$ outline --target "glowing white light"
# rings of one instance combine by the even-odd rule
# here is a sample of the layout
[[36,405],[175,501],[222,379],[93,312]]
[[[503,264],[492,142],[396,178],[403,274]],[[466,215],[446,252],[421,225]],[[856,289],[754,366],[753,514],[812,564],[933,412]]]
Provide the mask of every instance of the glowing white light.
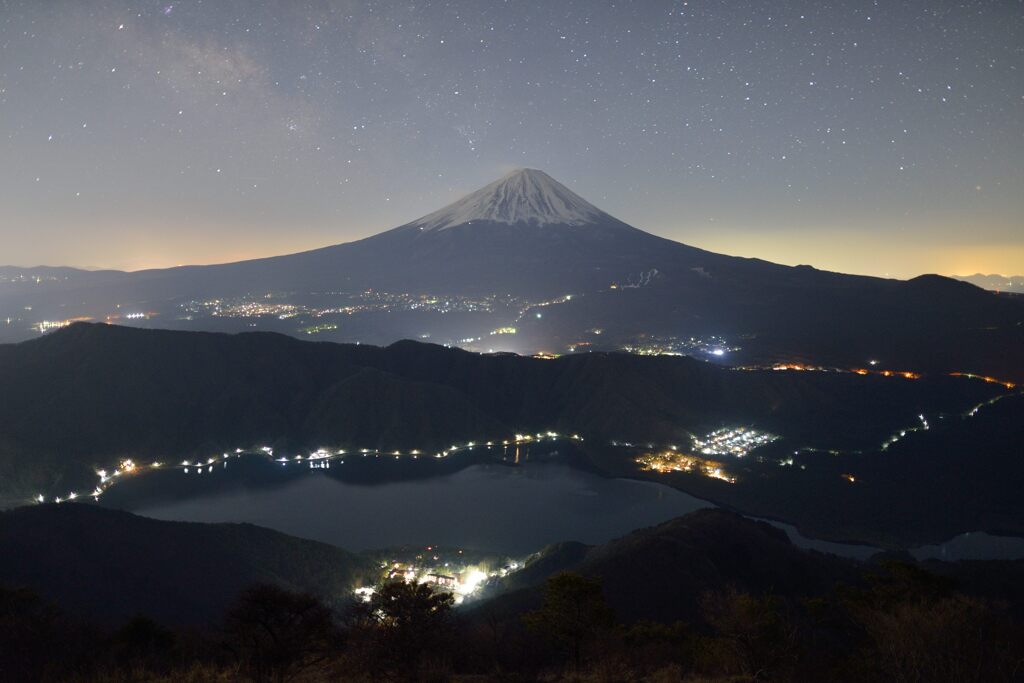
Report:
[[487,579],[487,574],[478,569],[474,569],[467,572],[464,576],[458,588],[458,592],[464,595],[471,594],[476,591],[480,584]]

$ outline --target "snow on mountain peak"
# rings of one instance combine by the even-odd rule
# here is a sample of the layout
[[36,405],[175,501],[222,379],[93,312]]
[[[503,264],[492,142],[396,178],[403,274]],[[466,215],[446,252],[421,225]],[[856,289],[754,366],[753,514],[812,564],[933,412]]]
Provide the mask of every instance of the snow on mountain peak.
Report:
[[519,169],[453,203],[410,224],[424,231],[441,230],[478,221],[512,224],[525,223],[541,226],[548,225],[564,225],[577,226],[608,219],[609,216],[542,171],[533,169]]

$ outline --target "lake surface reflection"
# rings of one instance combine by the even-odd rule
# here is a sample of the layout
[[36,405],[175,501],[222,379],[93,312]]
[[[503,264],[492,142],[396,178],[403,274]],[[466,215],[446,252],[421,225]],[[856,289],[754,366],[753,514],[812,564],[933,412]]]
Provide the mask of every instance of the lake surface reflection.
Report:
[[[275,485],[262,481],[257,470],[276,469],[275,464],[264,462],[232,462],[227,471],[206,473],[203,488],[177,500],[154,500],[135,488],[142,480],[118,487],[105,496],[104,503],[157,519],[205,522],[248,522],[297,536],[323,541],[354,551],[408,544],[436,544],[521,554],[537,550],[549,543],[568,540],[597,543],[706,507],[711,504],[656,483],[604,478],[563,463],[531,463],[528,467],[490,463],[476,464],[440,476],[370,484],[362,477],[352,481],[309,470],[293,476],[274,471]],[[196,476],[169,472],[150,475],[147,489],[158,483],[187,482]],[[247,485],[209,488],[209,483],[226,475],[249,480]]]
[[[310,469],[306,463],[282,464],[251,456],[184,474],[180,470],[155,472],[115,487],[104,495],[103,504],[157,519],[202,522],[248,522],[296,536],[322,541],[353,551],[404,545],[446,545],[513,554],[526,554],[558,541],[576,541],[595,544],[713,505],[682,492],[654,482],[607,478],[574,466],[571,450],[568,456],[545,454],[518,465],[504,463],[483,453],[442,460],[353,457],[344,464],[335,461],[329,469]],[[998,537],[977,533],[957,537],[945,543],[911,550],[917,559],[1024,559],[1024,539]],[[869,546],[843,544],[804,538],[790,525],[771,522],[785,531],[797,546],[864,560],[879,551]]]

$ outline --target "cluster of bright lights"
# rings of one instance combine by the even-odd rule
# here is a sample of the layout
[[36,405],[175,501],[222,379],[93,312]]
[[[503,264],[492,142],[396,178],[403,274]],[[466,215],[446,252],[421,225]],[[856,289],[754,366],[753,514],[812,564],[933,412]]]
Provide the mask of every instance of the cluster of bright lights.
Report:
[[[424,294],[396,293],[373,290],[359,292],[336,292],[328,293],[347,299],[343,305],[318,307],[276,300],[274,294],[235,299],[215,299],[187,302],[181,306],[187,313],[229,318],[248,318],[275,317],[282,320],[303,316],[314,318],[335,315],[352,315],[360,313],[420,310],[444,313],[455,312],[490,312],[500,305],[512,305],[516,303],[508,297],[493,295],[480,297],[440,296]],[[315,326],[303,330],[311,334],[317,331],[337,328],[326,326]]]
[[669,449],[654,453],[646,453],[636,458],[636,462],[640,465],[642,470],[663,473],[677,472],[698,474],[707,477],[720,480],[731,484],[736,482],[736,478],[727,472],[722,463],[690,454],[682,453],[670,446]]
[[31,328],[42,334],[66,327],[76,322],[85,322],[93,319],[89,317],[77,317],[67,319],[54,321],[46,320],[35,323]]
[[702,438],[693,438],[694,449],[704,455],[714,455],[718,456],[729,455],[737,457],[744,457],[752,450],[770,443],[778,439],[776,435],[744,427],[736,427],[732,428],[725,428],[714,431]]
[[738,351],[740,347],[731,344],[723,337],[713,335],[706,337],[651,337],[623,346],[624,351],[640,355],[699,356],[703,355],[721,358],[731,352]]
[[[394,561],[385,564],[384,568],[386,580],[430,585],[438,591],[451,593],[456,604],[461,604],[476,595],[490,581],[505,577],[522,568],[522,563],[514,560],[499,568],[489,569],[484,566],[457,562],[444,561],[437,555],[419,556],[420,561],[414,563]],[[354,590],[355,598],[369,603],[378,588],[374,586],[361,586]],[[426,551],[433,551],[434,547],[428,547]]]

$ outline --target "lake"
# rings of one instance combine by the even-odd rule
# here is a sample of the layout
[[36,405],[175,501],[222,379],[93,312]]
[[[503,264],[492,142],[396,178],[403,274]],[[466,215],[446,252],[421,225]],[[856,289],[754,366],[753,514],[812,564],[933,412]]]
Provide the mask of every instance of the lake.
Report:
[[[254,460],[234,463],[220,477],[231,476],[230,470],[246,470],[237,474],[247,482],[210,491],[210,475],[201,488],[177,500],[153,499],[151,503],[134,491],[126,491],[141,481],[122,484],[104,496],[104,502],[145,516],[168,520],[215,522],[249,522],[297,536],[323,541],[354,551],[408,544],[458,546],[514,554],[526,554],[554,542],[569,540],[597,543],[706,507],[710,504],[656,483],[604,478],[563,463],[532,463],[526,467],[483,462],[436,476],[378,483],[359,477],[354,481],[334,474],[343,467],[336,464],[328,471],[300,471],[301,465],[287,465],[296,473],[271,472],[280,481],[270,485],[261,478],[264,470],[282,469],[275,463]],[[146,477],[166,483],[189,483],[190,475],[163,471]]]
[[[115,487],[104,495],[103,504],[157,519],[202,522],[247,522],[356,551],[404,545],[444,545],[521,555],[562,540],[598,544],[643,527],[654,525],[713,504],[655,482],[603,477],[574,465],[572,457],[545,454],[518,466],[472,453],[441,461],[432,459],[352,458],[344,464],[335,461],[329,469],[310,469],[306,463],[277,463],[251,455],[203,470],[203,475],[172,470],[151,473]],[[918,559],[1004,559],[1024,557],[1024,539],[966,534],[943,544],[913,550]],[[799,546],[859,559],[869,558],[878,549],[804,538],[791,525],[777,524]]]

